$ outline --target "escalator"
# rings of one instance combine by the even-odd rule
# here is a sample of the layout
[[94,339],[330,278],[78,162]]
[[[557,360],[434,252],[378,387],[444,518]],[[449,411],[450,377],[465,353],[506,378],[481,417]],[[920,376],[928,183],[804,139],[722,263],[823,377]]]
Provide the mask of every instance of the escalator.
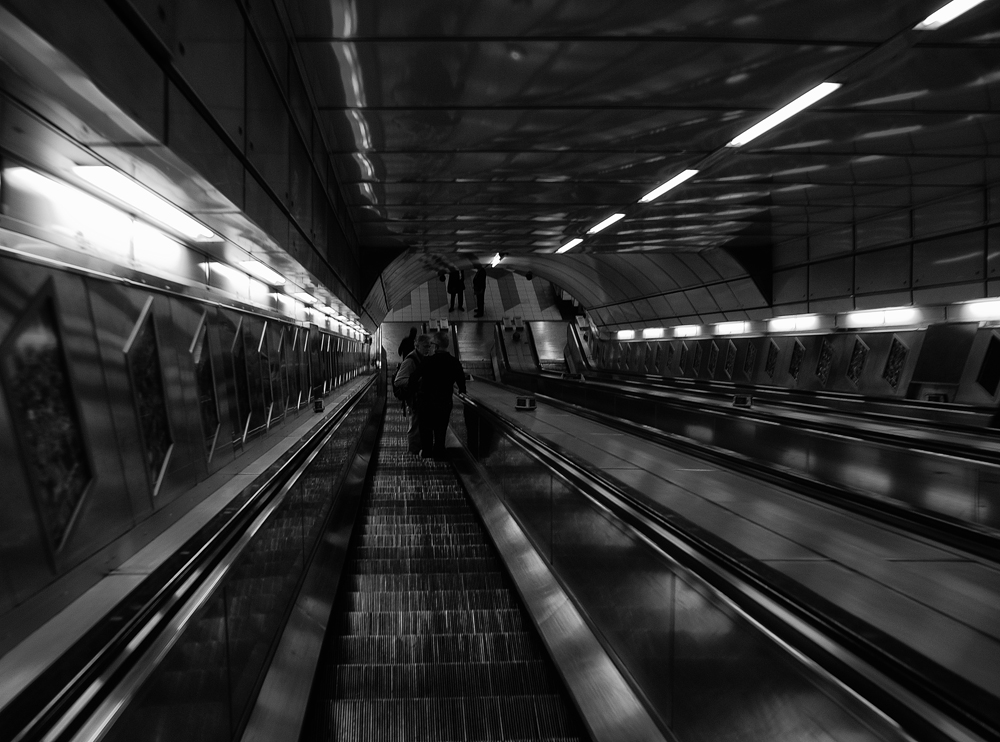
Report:
[[581,722],[461,484],[448,464],[415,457],[406,452],[406,419],[394,405],[386,413],[375,471],[360,510],[314,687],[304,739],[567,740],[586,738]]

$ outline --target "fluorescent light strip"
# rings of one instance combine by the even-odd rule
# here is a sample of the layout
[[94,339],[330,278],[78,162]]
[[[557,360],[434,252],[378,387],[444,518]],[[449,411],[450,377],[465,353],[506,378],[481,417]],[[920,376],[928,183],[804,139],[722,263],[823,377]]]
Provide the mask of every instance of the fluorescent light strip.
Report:
[[691,169],[687,169],[672,178],[648,193],[641,198],[639,202],[644,203],[651,202],[670,190],[680,185],[698,173],[698,170]]
[[625,217],[625,213],[616,213],[602,221],[588,230],[587,234],[595,234],[610,226]]
[[914,30],[935,30],[939,28],[983,2],[985,0],[952,0],[952,1],[930,15],[914,27]]
[[221,241],[220,237],[188,214],[137,182],[109,166],[80,166],[72,168],[75,174],[92,185],[128,205],[137,211],[167,226],[195,242],[206,242]]
[[503,259],[501,255],[498,253],[491,259],[490,266],[495,268]]
[[701,334],[701,326],[697,325],[683,325],[681,326],[677,326],[673,328],[673,333],[674,337],[693,337]]
[[261,262],[256,260],[246,260],[239,262],[244,270],[266,283],[273,286],[279,286],[285,283],[284,277]]
[[744,334],[749,331],[749,323],[742,321],[736,321],[734,322],[729,322],[716,324],[715,327],[716,334],[721,335],[733,335]]
[[664,328],[647,328],[642,330],[642,339],[658,339],[663,338],[665,333]]
[[785,121],[789,118],[830,94],[841,87],[841,83],[823,82],[797,98],[736,137],[728,143],[726,147],[739,147],[744,145]]
[[773,333],[778,332],[803,331],[811,331],[819,328],[820,323],[820,319],[819,315],[811,314],[809,315],[802,315],[773,318],[768,321],[768,331]]
[[300,301],[305,304],[313,304],[317,301],[315,297],[305,292],[293,292],[291,295]]
[[635,338],[635,330],[619,330],[616,334],[616,339],[621,340],[631,340]]
[[580,238],[574,238],[567,243],[561,247],[557,249],[556,253],[560,254],[568,251],[580,244],[584,241]]

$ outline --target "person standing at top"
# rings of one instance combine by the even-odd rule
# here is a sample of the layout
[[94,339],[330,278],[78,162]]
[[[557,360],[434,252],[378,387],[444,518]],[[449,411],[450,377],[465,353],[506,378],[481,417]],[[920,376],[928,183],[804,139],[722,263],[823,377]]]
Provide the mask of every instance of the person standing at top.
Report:
[[473,316],[480,317],[484,316],[484,309],[486,285],[487,273],[485,266],[480,266],[473,278],[473,288],[476,300],[476,309]]
[[448,352],[449,338],[447,331],[440,331],[432,337],[433,354],[423,360],[416,374],[418,380],[417,401],[422,456],[443,460],[445,453],[445,438],[451,413],[453,388],[457,384],[460,393],[466,393],[465,375],[461,363]]
[[407,431],[408,451],[412,454],[419,454],[421,446],[421,435],[416,398],[419,370],[432,352],[431,338],[427,335],[421,335],[416,338],[414,350],[405,357],[393,380],[394,393],[402,400],[404,414],[408,415],[409,426]]
[[458,299],[458,307],[459,311],[464,311],[464,292],[465,288],[464,279],[464,271],[456,269],[451,269],[448,277],[447,290],[450,296],[449,311],[453,311],[455,306],[456,295]]
[[405,359],[407,355],[413,351],[415,347],[415,342],[417,335],[417,327],[411,327],[408,336],[402,340],[398,348],[398,353],[401,358]]

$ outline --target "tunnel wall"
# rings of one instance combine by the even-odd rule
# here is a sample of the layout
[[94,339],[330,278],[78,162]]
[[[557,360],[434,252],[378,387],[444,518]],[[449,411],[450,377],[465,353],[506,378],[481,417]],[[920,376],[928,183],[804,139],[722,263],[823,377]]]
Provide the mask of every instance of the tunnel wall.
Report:
[[369,368],[368,345],[308,325],[159,288],[146,287],[80,270],[58,269],[14,256],[6,249],[0,259],[0,474],[4,483],[0,524],[0,618],[114,542],[95,571],[100,575],[125,559],[156,534],[137,528],[153,514],[169,510],[168,519],[178,517],[193,504],[188,497],[178,512],[178,500],[219,469],[256,449],[257,440],[280,435],[311,403]]
[[588,337],[591,353],[598,369],[642,376],[724,382],[746,387],[775,387],[816,392],[827,391],[875,397],[908,398],[994,407],[1000,394],[1000,334],[995,326],[964,322],[936,325],[920,330],[841,332],[741,337],[696,338],[629,342]]
[[[232,206],[241,211],[301,265],[356,311],[360,310],[360,257],[358,241],[330,160],[329,150],[278,5],[269,0],[205,2],[198,0],[52,0],[3,0],[1,11],[22,22],[69,58],[89,79],[75,82],[83,90],[91,83],[131,119],[127,135],[110,124],[99,133],[85,126],[70,134],[114,157],[114,148],[123,146],[157,166],[165,164],[160,152],[164,146],[199,173]],[[226,209],[217,203],[211,208],[219,213]]]

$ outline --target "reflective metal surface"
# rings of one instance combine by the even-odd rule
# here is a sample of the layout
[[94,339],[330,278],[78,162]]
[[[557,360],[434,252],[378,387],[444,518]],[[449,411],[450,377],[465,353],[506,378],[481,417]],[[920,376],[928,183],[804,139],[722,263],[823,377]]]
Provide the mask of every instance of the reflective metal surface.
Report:
[[[467,408],[462,421],[495,487],[502,489],[505,504],[591,625],[595,626],[658,722],[679,740],[754,739],[906,739],[891,723],[872,715],[850,692],[832,691],[828,681],[730,604],[589,497],[537,463],[528,465],[534,458],[499,432],[488,433],[494,423]],[[498,467],[498,451],[506,450]]]

